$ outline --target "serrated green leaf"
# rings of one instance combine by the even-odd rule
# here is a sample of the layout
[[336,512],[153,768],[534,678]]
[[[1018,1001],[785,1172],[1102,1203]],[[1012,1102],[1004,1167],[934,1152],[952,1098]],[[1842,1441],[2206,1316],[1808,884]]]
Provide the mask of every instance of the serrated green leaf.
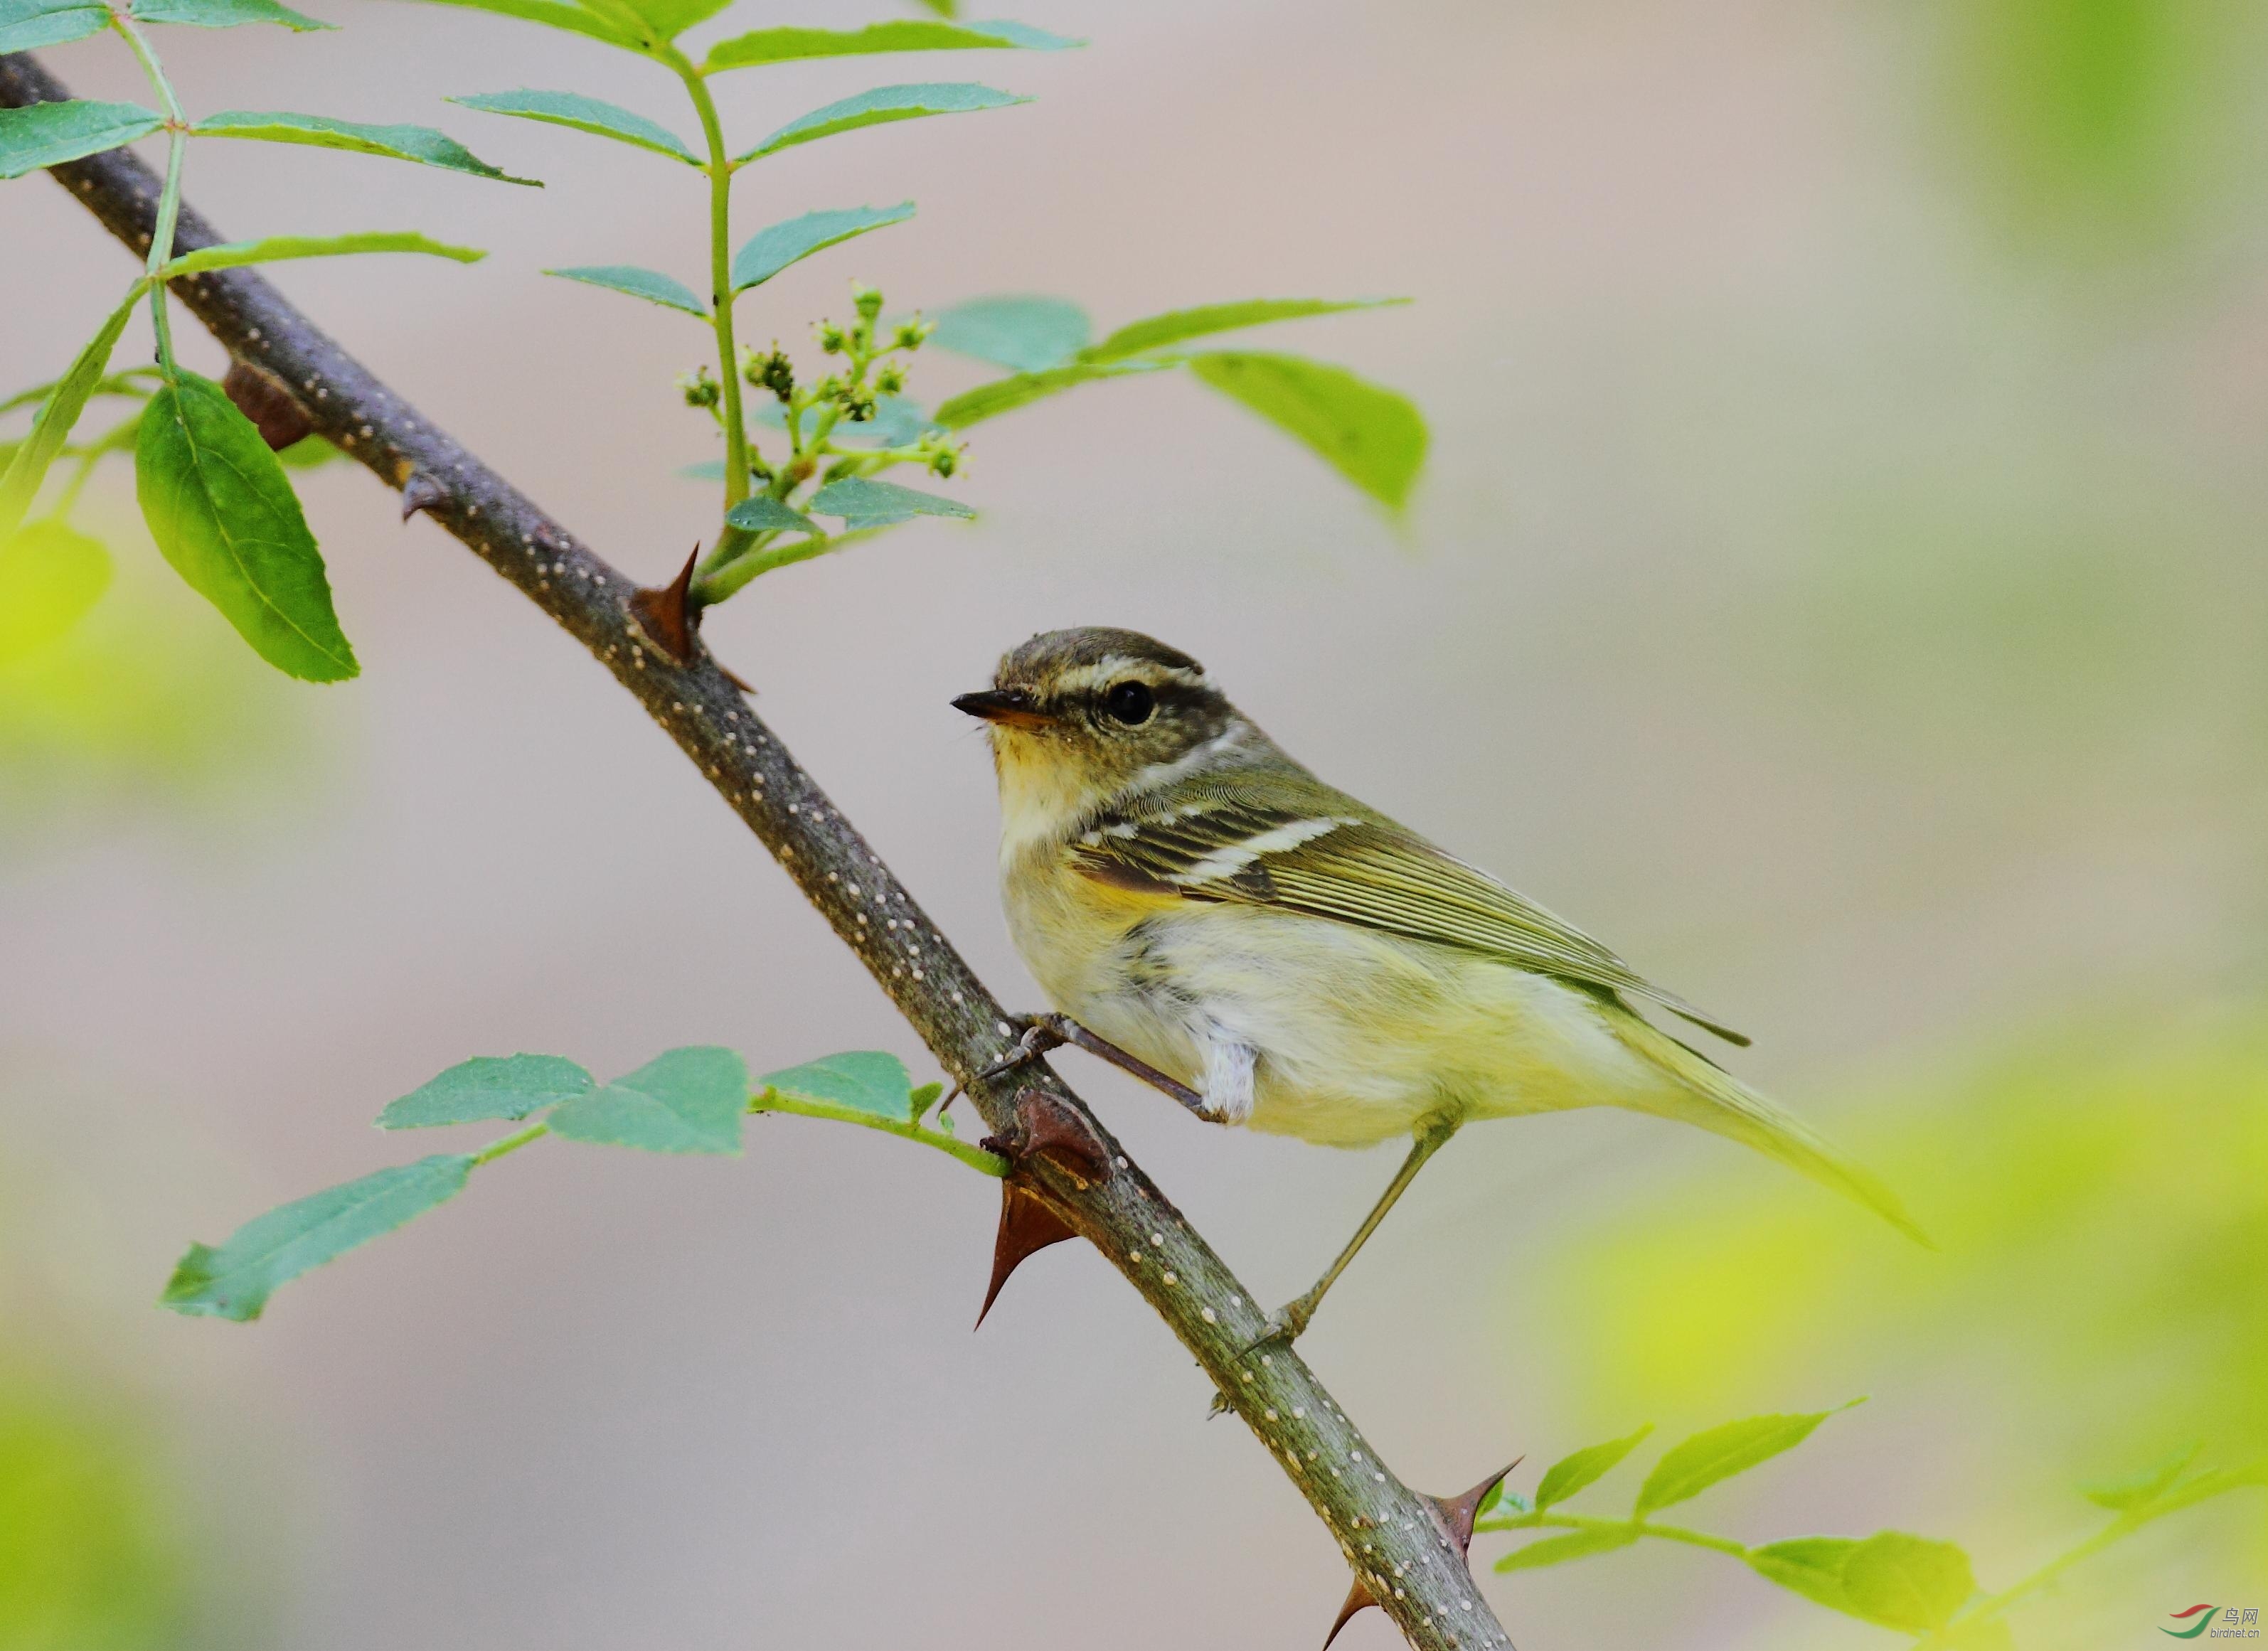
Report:
[[160,1298],[161,1304],[183,1314],[217,1317],[241,1322],[256,1319],[276,1288],[448,1200],[462,1189],[474,1161],[467,1155],[441,1155],[381,1170],[274,1209],[245,1224],[217,1248],[194,1243],[180,1259]]
[[1624,1438],[1588,1447],[1572,1453],[1547,1469],[1535,1491],[1535,1506],[1539,1510],[1566,1501],[1610,1471],[1653,1432],[1651,1423]]
[[702,163],[682,140],[666,127],[629,110],[578,93],[525,90],[452,98],[446,100],[474,109],[561,126],[610,138],[679,159],[696,167]]
[[560,0],[428,0],[431,3],[482,11],[577,33],[627,50],[642,51],[639,34],[598,15],[585,7]]
[[1855,1545],[1845,1559],[1840,1578],[1847,1611],[1883,1625],[1918,1633],[1942,1628],[1977,1589],[1968,1555],[1955,1545],[1886,1530]]
[[0,0],[0,55],[23,52],[83,39],[106,27],[109,13],[104,5],[86,4],[86,0]]
[[815,513],[842,517],[850,531],[891,525],[922,515],[971,520],[976,514],[973,509],[953,500],[873,478],[850,477],[825,485],[808,501],[806,508]]
[[294,32],[327,31],[335,26],[277,4],[277,0],[133,0],[130,11],[136,19],[145,23],[186,25],[211,28],[223,28],[258,23],[280,25]]
[[706,320],[708,310],[692,290],[665,274],[635,266],[612,266],[547,269],[541,273],[620,292]]
[[818,210],[766,227],[746,242],[733,259],[731,273],[732,290],[736,293],[759,285],[806,257],[876,229],[904,222],[915,216],[915,202],[908,201],[888,209],[865,207]]
[[2200,1442],[2187,1446],[2144,1471],[2123,1479],[2102,1482],[2080,1487],[2082,1494],[2090,1501],[2109,1510],[2123,1512],[2154,1501],[2171,1486],[2203,1449]]
[[160,273],[168,281],[215,269],[298,259],[379,253],[401,253],[433,255],[468,264],[486,258],[485,251],[438,242],[418,232],[364,231],[329,237],[276,236],[255,241],[222,244],[197,250],[173,260]]
[[1638,1539],[1638,1532],[1632,1527],[1613,1527],[1575,1530],[1535,1541],[1504,1556],[1495,1563],[1494,1569],[1500,1574],[1538,1568],[1629,1546]]
[[736,158],[736,166],[824,137],[871,126],[933,115],[995,109],[1028,102],[1032,99],[970,83],[926,83],[873,89],[814,110],[776,131],[755,149]]
[[902,18],[846,30],[791,26],[766,28],[718,41],[711,48],[701,71],[707,75],[743,67],[813,58],[915,51],[1010,48],[1054,50],[1081,46],[1086,42],[1013,22],[959,24]]
[[595,1084],[590,1074],[577,1063],[557,1056],[520,1053],[507,1057],[475,1057],[448,1068],[413,1091],[390,1103],[375,1119],[378,1127],[392,1130],[497,1119],[518,1120],[542,1109],[589,1092]]
[[939,404],[932,421],[944,429],[961,429],[1021,407],[1041,399],[1086,382],[1166,370],[1182,364],[1176,362],[1139,360],[1106,365],[1076,363],[1037,372],[1020,373],[980,385]]
[[[751,532],[792,532],[824,537],[824,531],[802,513],[768,495],[759,494],[735,505],[725,516],[728,525]],[[721,479],[721,463],[717,469]]]
[[0,179],[15,179],[40,169],[108,150],[146,136],[164,124],[158,114],[136,104],[74,99],[0,109]]
[[969,300],[945,310],[937,318],[930,342],[952,351],[1027,374],[1064,365],[1086,348],[1091,336],[1091,323],[1085,311],[1069,300],[1038,295],[1001,295]]
[[1196,338],[1281,320],[1406,304],[1406,298],[1371,300],[1262,299],[1217,304],[1168,312],[1133,322],[1114,332],[1084,353],[1085,359],[1108,362],[1170,346]]
[[290,675],[314,682],[353,678],[360,669],[335,618],[322,557],[281,465],[252,424],[216,383],[184,371],[153,394],[142,416],[136,450],[137,493],[145,520],[162,554],[189,585],[213,604],[263,658]]
[[278,461],[288,470],[310,470],[345,459],[347,454],[320,436],[311,435],[276,452]]
[[552,1133],[563,1138],[665,1153],[738,1155],[749,1087],[745,1064],[734,1051],[711,1046],[691,1046],[669,1051],[630,1074],[557,1107],[547,1119]]
[[511,176],[479,159],[449,136],[433,128],[413,125],[377,125],[346,121],[320,115],[284,112],[225,111],[203,118],[190,127],[191,136],[311,145],[409,161],[500,181],[541,187],[538,180]]
[[913,1122],[915,1118],[909,1075],[899,1058],[882,1052],[850,1052],[767,1075],[758,1082],[758,1091],[770,1089],[901,1122]]
[[130,315],[148,284],[138,280],[48,394],[26,439],[17,446],[0,478],[0,539],[14,532],[34,500],[49,466],[63,448],[91,397],[106,384],[105,368]]
[[1273,423],[1313,451],[1358,488],[1394,512],[1403,509],[1425,459],[1428,438],[1423,418],[1410,400],[1335,366],[1285,356],[1226,352],[1198,355],[1188,362],[1197,377]]
[[1690,1436],[1668,1450],[1645,1480],[1636,1501],[1635,1515],[1640,1518],[1690,1498],[1717,1483],[1744,1471],[1801,1443],[1831,1412],[1765,1415],[1727,1423]]
[[0,536],[0,667],[5,667],[41,649],[68,633],[98,601],[112,578],[110,553],[97,540],[60,520],[51,518],[29,524],[10,536]]
[[725,9],[731,0],[585,0],[591,10],[611,18],[620,27],[627,18],[636,18],[642,25],[649,47],[670,40]]
[[1843,1537],[1801,1537],[1776,1542],[1754,1548],[1745,1556],[1753,1569],[1769,1581],[1831,1609],[1846,1611],[1850,1610],[1843,1590],[1842,1568],[1849,1552],[1859,1545],[1857,1539]]

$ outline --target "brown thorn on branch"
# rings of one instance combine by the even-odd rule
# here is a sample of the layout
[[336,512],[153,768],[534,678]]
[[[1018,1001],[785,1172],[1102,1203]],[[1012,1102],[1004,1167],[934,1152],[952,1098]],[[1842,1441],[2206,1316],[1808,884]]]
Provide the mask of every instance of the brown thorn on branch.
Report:
[[1002,1180],[1002,1202],[992,1268],[987,1291],[973,1329],[980,1327],[1009,1277],[1024,1259],[1041,1250],[1079,1236],[1043,1199],[1012,1175]]
[[[1455,1541],[1461,1559],[1468,1554],[1481,1506],[1511,1471],[1525,1457],[1516,1459],[1462,1493],[1452,1498],[1423,1497],[1439,1517],[1447,1535]],[[1345,1625],[1363,1610],[1380,1604],[1368,1582],[1358,1574],[1347,1596],[1323,1641],[1323,1651],[1327,1651]]]
[[262,370],[239,359],[232,359],[221,385],[231,402],[253,422],[271,451],[291,446],[313,432],[313,424],[307,415],[278,379]]
[[1021,1172],[1029,1159],[1042,1157],[1071,1177],[1082,1188],[1108,1178],[1110,1171],[1107,1148],[1084,1115],[1057,1097],[1034,1087],[1018,1092],[1009,1126],[998,1135],[986,1136],[979,1144],[1019,1167],[1002,1181],[1002,1203],[990,1280],[976,1324],[979,1328],[1009,1277],[1030,1254],[1078,1235]]
[[401,489],[401,519],[405,523],[418,512],[430,510],[448,498],[448,489],[439,480],[423,472],[415,472]]
[[691,583],[701,550],[697,543],[678,576],[666,586],[641,588],[630,599],[630,611],[653,645],[680,665],[690,664],[695,657],[696,637],[700,623],[701,605],[691,598]]

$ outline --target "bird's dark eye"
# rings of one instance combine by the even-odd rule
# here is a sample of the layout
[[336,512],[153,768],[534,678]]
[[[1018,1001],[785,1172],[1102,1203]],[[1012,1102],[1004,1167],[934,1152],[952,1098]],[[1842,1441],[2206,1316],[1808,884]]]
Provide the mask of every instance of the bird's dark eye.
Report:
[[1110,686],[1104,697],[1104,709],[1113,719],[1129,725],[1138,725],[1148,720],[1154,708],[1154,698],[1150,688],[1140,681],[1126,680]]

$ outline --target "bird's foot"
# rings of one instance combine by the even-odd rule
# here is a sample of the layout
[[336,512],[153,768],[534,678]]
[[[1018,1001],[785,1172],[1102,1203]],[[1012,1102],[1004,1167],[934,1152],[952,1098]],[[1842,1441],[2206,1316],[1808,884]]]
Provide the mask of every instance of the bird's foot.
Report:
[[1173,1097],[1200,1117],[1219,1122],[1208,1109],[1205,1097],[1061,1013],[1012,1017],[1011,1024],[1024,1028],[1015,1049],[979,1074],[980,1078],[989,1080],[1019,1069],[1065,1045],[1076,1046],[1108,1062]]
[[1015,1046],[1007,1055],[980,1070],[977,1075],[980,1081],[990,1081],[1017,1071],[1071,1040],[1049,1023],[1064,1020],[1061,1016],[1020,1016],[1012,1017],[1011,1024],[1023,1029]]

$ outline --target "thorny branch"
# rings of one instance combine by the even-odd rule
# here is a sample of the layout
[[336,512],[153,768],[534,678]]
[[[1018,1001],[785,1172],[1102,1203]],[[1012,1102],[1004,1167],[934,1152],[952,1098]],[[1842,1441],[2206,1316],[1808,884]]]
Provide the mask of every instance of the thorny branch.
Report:
[[[1368,1592],[1421,1651],[1465,1651],[1511,1643],[1472,1581],[1462,1549],[1470,1532],[1472,1495],[1442,1501],[1409,1490],[1383,1464],[1301,1358],[1286,1346],[1256,1347],[1266,1316],[1247,1290],[1067,1087],[1042,1064],[991,1082],[978,1075],[1014,1046],[1007,1015],[864,840],[749,708],[738,686],[693,635],[681,665],[638,621],[637,586],[374,377],[250,269],[236,268],[176,281],[173,291],[236,360],[269,375],[328,438],[464,543],[588,649],[666,730],[824,916],[1004,1141],[1028,1145],[1008,1185],[1010,1217],[1038,1202],[1097,1247],[1159,1313],[1319,1514],[1354,1567],[1357,1596]],[[123,148],[51,169],[55,179],[140,256],[154,232],[159,180]],[[28,55],[0,55],[0,106],[18,106],[70,95]],[[180,208],[175,250],[192,251],[225,238],[186,203]],[[1037,1134],[1082,1138],[1087,1150],[1049,1150]]]

